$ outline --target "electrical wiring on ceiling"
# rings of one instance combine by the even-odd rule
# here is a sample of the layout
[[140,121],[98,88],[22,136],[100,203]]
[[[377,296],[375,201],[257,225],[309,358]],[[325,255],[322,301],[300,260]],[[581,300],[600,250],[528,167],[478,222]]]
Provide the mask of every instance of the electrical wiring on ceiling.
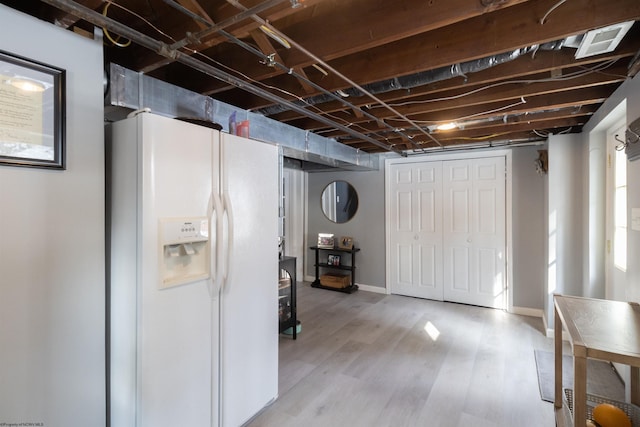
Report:
[[146,24],[153,29],[158,33],[173,42],[177,41],[172,37],[166,33],[161,30],[156,26],[148,20],[139,14],[117,3],[112,0],[107,0],[105,6],[105,10],[110,5],[117,7],[126,12],[137,18]]
[[[279,92],[298,100],[317,112],[331,118],[333,120],[341,123],[348,127],[352,127],[360,129],[360,130],[382,138],[380,134],[376,132],[371,133],[368,129],[356,123],[351,122],[337,116],[325,112],[315,105],[306,102],[306,100],[301,96],[281,88],[270,85],[252,78],[218,61],[199,52],[195,52],[195,54],[212,63],[238,75],[257,85],[259,85],[264,88]],[[333,129],[329,129],[323,132],[315,132],[321,134],[325,132],[330,132],[335,130]]]
[[488,139],[492,139],[501,136],[506,135],[509,133],[506,132],[502,133],[496,133],[488,135],[476,137],[458,137],[455,139],[462,140],[479,141],[483,141]]
[[[194,49],[183,47],[187,52],[205,59],[205,60],[261,87],[284,94],[287,96],[298,100],[316,112],[344,125],[376,137],[387,142],[389,140],[378,132],[373,132],[357,123],[352,122],[338,116],[325,112],[319,108],[306,102],[304,98],[289,91],[256,80]],[[525,79],[506,82],[500,82],[488,85],[457,95],[426,100],[389,104],[392,107],[457,99],[500,86],[511,84],[525,84],[567,80],[572,78],[576,78],[590,73],[604,70],[612,65],[616,61],[610,61],[610,63],[555,77],[542,79]],[[112,3],[116,6],[120,7],[152,27],[157,32],[175,43],[175,39],[164,32],[139,15],[110,0],[107,5]],[[478,116],[500,111],[519,105],[525,102],[523,98],[521,102],[493,110],[487,111],[451,120],[455,121],[467,120]],[[368,115],[370,119],[375,120],[389,128],[385,121],[373,116],[354,105],[347,104],[346,106],[362,112]],[[396,127],[391,130],[408,140],[412,140],[415,136],[403,134]],[[416,125],[426,123],[438,123],[429,121],[414,121],[414,129],[425,131],[422,127]],[[268,30],[267,34],[279,35],[266,21],[263,26]],[[405,116],[401,114],[400,118],[395,117],[387,120],[402,121],[407,121]],[[386,105],[369,105],[370,109],[381,108],[386,108]],[[325,74],[329,74],[316,64],[312,64]],[[286,42],[286,47],[290,47],[290,43],[285,39],[281,39]],[[323,133],[333,131],[328,129],[318,132]],[[202,19],[209,27],[212,23]],[[239,2],[229,1],[238,7]],[[254,45],[251,49],[257,49]]]
[[556,135],[565,134],[569,133],[572,129],[572,127],[568,127],[568,128],[560,132],[555,133],[551,132],[542,132],[535,129],[531,131],[536,134],[538,136],[545,139],[549,137],[549,135]]
[[[493,77],[494,83],[487,82],[488,79],[484,79],[486,84],[482,86],[475,84],[475,88],[467,90],[461,94],[465,87],[459,87],[447,90],[447,96],[422,100],[408,100],[404,102],[392,103],[387,100],[381,101],[373,95],[372,101],[365,106],[359,101],[354,101],[359,98],[353,95],[348,99],[353,103],[344,100],[345,96],[340,97],[340,92],[336,90],[328,93],[333,95],[331,99],[327,99],[332,103],[320,108],[315,102],[309,102],[304,98],[309,98],[309,93],[303,93],[300,87],[287,88],[286,76],[282,76],[278,70],[270,74],[280,76],[284,82],[281,86],[278,79],[269,79],[261,81],[246,74],[219,61],[227,61],[224,57],[220,58],[214,53],[214,49],[210,49],[207,55],[207,48],[215,44],[205,40],[201,41],[187,33],[187,37],[177,41],[143,17],[129,10],[112,0],[103,0],[105,4],[103,14],[106,18],[108,8],[112,4],[130,13],[150,27],[164,38],[171,41],[174,45],[165,45],[155,52],[168,58],[148,66],[147,69],[157,69],[163,65],[173,61],[182,62],[197,70],[202,71],[207,75],[217,78],[233,87],[243,89],[249,86],[255,86],[263,89],[256,92],[249,89],[249,93],[260,94],[264,93],[263,99],[268,100],[262,104],[270,104],[278,98],[277,94],[286,101],[280,101],[295,113],[291,117],[300,118],[309,117],[313,120],[317,120],[321,124],[316,126],[312,124],[310,132],[329,135],[333,131],[338,141],[346,141],[350,138],[342,139],[343,132],[336,132],[348,129],[357,130],[358,135],[354,132],[346,131],[356,142],[361,135],[366,135],[377,139],[383,143],[393,140],[397,141],[401,138],[405,140],[407,147],[419,146],[430,141],[417,141],[426,139],[417,134],[419,132],[426,135],[437,144],[442,145],[434,137],[433,127],[424,124],[435,124],[445,122],[441,120],[415,120],[413,114],[402,109],[398,112],[395,108],[399,107],[432,103],[440,101],[447,101],[459,99],[507,85],[523,85],[550,82],[560,82],[578,78],[594,73],[607,74],[607,70],[615,64],[617,60],[611,60],[588,66],[574,65],[570,68],[567,67],[564,71],[572,70],[568,73],[556,75],[549,76],[548,70],[545,74],[536,74],[539,78],[528,78],[516,80],[494,82],[499,79]],[[307,82],[313,87],[326,93],[328,90],[316,85],[306,76],[303,70],[299,76],[295,70],[273,60],[274,56],[279,61],[284,62],[274,54],[268,56],[263,53],[270,51],[260,43],[253,42],[248,38],[243,36],[243,40],[237,40],[237,44],[244,47],[248,51],[257,55],[261,58],[268,57],[272,58],[266,65],[277,67],[286,73],[303,82]],[[255,9],[248,9],[240,4],[238,0],[226,0],[231,4],[243,10],[232,12],[234,20],[242,15],[247,28],[257,29],[261,25],[255,25],[245,19],[252,19],[259,24],[263,22],[262,26],[267,29],[266,34],[271,33],[279,37],[286,42],[283,46],[293,49],[297,49],[298,45],[279,30],[275,29],[268,21],[264,21],[257,13],[252,16],[248,15],[249,11]],[[514,95],[509,102],[506,97],[501,97],[502,101],[498,105],[513,102],[509,105],[448,120],[446,121],[471,121],[475,123],[486,123],[491,122],[490,126],[494,126],[493,117],[485,117],[493,113],[500,113],[506,117],[504,111],[526,103],[525,97],[521,97],[519,103]],[[131,39],[126,41],[130,44],[132,39],[136,44],[142,42],[141,47],[151,46],[152,50],[157,49],[155,45],[139,38],[137,34],[130,32],[121,25],[111,24],[109,20],[98,22],[104,22],[106,33],[118,34]],[[312,70],[308,69],[313,80],[318,81],[332,73],[337,77],[342,78],[349,83],[348,77],[343,76],[329,65],[326,72],[324,62],[313,63],[307,59],[307,66],[311,65],[321,72],[321,75]],[[179,57],[186,55],[199,59],[205,63],[209,63],[209,66],[192,65],[198,61],[184,61]],[[221,23],[215,24],[209,18],[206,22],[203,32],[219,27]],[[557,8],[567,1],[563,0],[556,3],[544,16],[543,21]],[[375,114],[381,107],[392,112],[393,118],[382,117],[388,113]],[[223,70],[236,77],[235,79],[227,78],[221,73],[214,71],[214,67]],[[271,41],[271,47],[282,52],[282,48]],[[216,43],[220,40],[219,36],[210,30],[210,36],[215,37]],[[182,2],[181,0],[164,0],[166,4]],[[119,12],[110,8],[111,15],[122,16]],[[169,31],[172,27],[167,24],[157,24]],[[303,109],[314,113],[316,117],[304,114]],[[180,51],[178,56],[174,57],[174,46]],[[207,13],[201,9],[200,14],[208,18]],[[316,59],[311,52],[307,56],[312,60]],[[423,95],[415,95],[407,94],[407,96],[429,96],[428,92]],[[298,108],[291,108],[290,103],[296,103]],[[119,43],[121,36],[117,36],[116,40],[111,42]],[[517,114],[525,109],[520,108],[513,113]],[[509,92],[517,93],[516,89],[510,88]],[[532,88],[531,92],[537,94],[542,91],[536,91]],[[137,24],[133,21],[135,26],[144,28],[141,24]],[[193,22],[188,20],[187,24],[193,27]],[[608,75],[622,74],[622,70],[618,73],[614,72]],[[266,0],[273,5],[276,0]],[[106,34],[105,39],[111,39],[110,34]],[[319,120],[317,116],[323,116],[325,120]],[[201,53],[193,48],[204,49]],[[432,90],[433,95],[437,95],[437,90]],[[183,46],[179,46],[186,41],[190,42]],[[477,103],[484,101],[485,95]],[[425,87],[422,91],[426,92],[429,87]],[[301,50],[301,53],[307,54],[306,50]],[[333,100],[341,102],[338,106]],[[214,30],[222,34],[223,30]],[[222,87],[222,90],[226,90],[230,87]],[[438,90],[444,94],[442,87]],[[390,147],[396,145],[386,143]],[[169,50],[162,50],[164,46]],[[470,127],[479,125],[472,125],[466,124]],[[344,92],[352,95],[353,92]],[[264,112],[265,116],[271,113]],[[392,131],[396,136],[391,136]],[[233,35],[229,34],[233,38],[237,38]],[[311,123],[308,119],[305,123]],[[201,16],[199,21],[204,20]],[[148,29],[147,34],[152,32]],[[178,38],[183,37],[177,34]],[[621,68],[616,66],[616,70]],[[437,139],[438,133],[435,133]],[[546,116],[538,116],[541,118]]]
[[[432,121],[426,120],[416,120],[417,123],[433,125],[434,124],[453,122],[459,122],[477,117],[502,111],[519,106],[519,105],[526,104],[526,100],[522,96],[519,102],[511,104],[501,107],[495,109],[482,111],[471,115],[454,118],[447,120]],[[403,121],[400,119],[392,118],[388,118],[387,120],[396,121]]]
[[304,109],[288,100],[266,91],[224,71],[203,62],[179,51],[168,51],[163,43],[134,29],[102,15],[91,9],[73,3],[69,0],[41,0],[62,10],[69,12],[98,26],[104,26],[121,34],[134,41],[142,47],[149,49],[180,63],[218,79],[237,88],[243,89],[252,94],[275,103],[282,103],[289,106],[292,110],[326,125],[335,127],[372,144],[388,151],[393,151],[402,156],[407,156],[404,152],[393,149],[377,140],[332,121],[326,117]]
[[[127,40],[126,42],[120,42],[120,36],[118,36],[114,39],[110,34],[108,30],[104,27],[102,27],[103,32],[106,38],[114,45],[122,48],[127,47],[132,44],[131,40]],[[104,6],[102,14],[106,17],[107,17],[107,15],[108,9],[111,3],[110,1],[107,1]]]
[[[229,40],[262,59],[264,61],[268,61],[268,65],[276,67],[313,87],[317,90],[330,96],[344,105],[355,110],[359,110],[363,115],[377,122],[383,127],[388,126],[385,122],[316,84],[311,80],[280,63],[275,61],[273,57],[266,55],[259,49],[241,40],[220,28],[216,30],[218,32]],[[204,32],[208,32],[209,29],[215,27],[211,22],[192,12],[172,0],[164,0],[164,2],[190,17],[202,23],[208,27]],[[258,21],[264,22],[263,26],[266,26],[272,34],[279,36],[279,34],[270,27],[266,21]],[[247,77],[245,75],[225,66],[225,68],[232,71],[237,76]],[[181,41],[173,44],[183,48],[187,45]],[[333,119],[335,116],[323,114],[321,111],[320,114]],[[403,137],[409,141],[412,139],[405,135]],[[245,13],[250,10],[242,7]],[[254,79],[249,79],[252,83],[256,83]],[[231,3],[235,5],[240,5],[236,2]],[[211,60],[219,65],[221,63]],[[308,104],[304,99],[303,104]],[[289,39],[283,38],[284,42]],[[298,95],[293,98],[299,99]],[[271,90],[275,88],[270,86]],[[188,51],[193,53],[193,50]]]
[[551,13],[560,6],[568,0],[561,0],[551,7],[541,19],[540,22],[541,25],[544,25],[546,21],[546,20]]
[[[250,82],[285,94],[306,103],[301,97],[290,92],[273,86],[268,85],[251,78],[248,76],[194,49],[191,49],[185,46],[179,47],[186,52],[199,57],[204,58],[211,63],[221,67],[231,72],[237,76],[240,76]],[[312,107],[322,115],[326,116],[337,122],[346,124],[350,127],[358,128],[370,134],[386,140],[385,138],[359,125],[353,126],[353,124],[343,119],[333,115],[325,113],[317,107]],[[175,39],[164,32],[136,13],[110,0],[109,3],[119,7],[148,24],[155,30],[175,43],[179,43]],[[222,30],[217,30],[232,39],[247,50],[259,56],[266,56],[255,47],[249,45]],[[302,76],[295,74],[291,70],[287,68],[288,74],[306,81],[309,84],[313,86],[318,90],[325,91],[324,89],[312,82]],[[335,96],[336,100],[342,101],[347,106],[354,109],[359,110],[358,107],[346,101],[342,100],[339,96]],[[362,110],[360,110],[364,115],[370,116],[371,119],[379,121],[381,125],[387,126],[383,121],[378,119],[374,116]],[[198,15],[192,17],[197,19],[207,25],[213,25]],[[167,1],[168,4],[173,4],[173,1]],[[410,140],[409,136],[405,136],[406,140]],[[282,67],[286,68],[283,64],[278,64]],[[190,17],[193,14],[189,13]]]
[[[394,106],[404,106],[418,104],[424,104],[433,102],[453,100],[458,99],[486,90],[501,86],[513,84],[530,84],[559,81],[565,81],[596,73],[600,73],[614,65],[618,61],[615,59],[598,64],[593,67],[580,67],[582,70],[559,76],[540,79],[525,79],[494,83],[456,95],[425,100],[417,101],[410,101],[392,104]],[[451,122],[461,122],[472,119],[476,117],[501,111],[524,104],[527,101],[521,96],[521,101],[510,105],[493,110],[489,110],[466,116],[439,121],[425,121],[416,120],[417,123],[432,125]],[[400,119],[390,118],[386,120],[401,121]]]
[[[428,132],[425,131],[409,118],[404,115],[393,108],[372,93],[368,91],[361,86],[344,75],[321,59],[275,28],[265,20],[254,14],[252,19],[267,28],[311,59],[322,65],[328,70],[351,86],[361,91],[362,93],[393,113],[397,116],[401,117],[423,133],[438,145],[442,144]],[[231,4],[242,10],[248,9],[236,0],[226,0]],[[358,107],[354,108],[363,112],[365,112]],[[409,137],[409,143],[413,143]],[[374,118],[377,122],[380,119]],[[385,126],[387,125],[382,121]]]
[[[419,105],[437,102],[454,100],[463,98],[492,88],[514,84],[530,84],[551,82],[571,80],[591,74],[601,72],[613,66],[618,61],[614,59],[605,62],[591,68],[587,68],[583,71],[576,71],[561,76],[538,79],[529,79],[513,80],[495,83],[484,86],[456,95],[444,97],[402,102],[403,103],[389,103],[395,107],[399,107],[411,105]],[[381,108],[376,105],[371,108]],[[622,76],[613,75],[617,77]]]

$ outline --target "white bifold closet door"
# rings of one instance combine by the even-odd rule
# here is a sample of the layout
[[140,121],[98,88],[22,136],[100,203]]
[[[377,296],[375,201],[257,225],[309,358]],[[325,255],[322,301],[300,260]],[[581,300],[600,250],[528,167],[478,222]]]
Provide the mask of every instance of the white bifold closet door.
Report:
[[505,254],[506,241],[505,206],[505,157],[492,157],[488,158],[443,162],[443,220],[444,300],[496,308],[504,308],[505,272],[506,259]]
[[505,308],[506,264],[505,157],[490,157],[473,159],[397,164],[391,165],[389,176],[390,206],[388,219],[390,285],[391,293],[498,308]]
[[391,173],[389,221],[391,225],[389,236],[389,263],[392,293],[438,300],[443,300],[442,217],[442,162],[393,164]]

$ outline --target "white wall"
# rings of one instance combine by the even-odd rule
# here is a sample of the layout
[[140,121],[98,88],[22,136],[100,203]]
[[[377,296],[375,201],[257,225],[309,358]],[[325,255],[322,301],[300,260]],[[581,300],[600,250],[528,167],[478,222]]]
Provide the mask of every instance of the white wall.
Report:
[[549,183],[548,206],[548,283],[546,304],[548,325],[552,325],[553,309],[552,297],[555,292],[570,295],[582,295],[583,289],[583,216],[583,192],[586,168],[584,164],[585,144],[581,134],[568,134],[549,136]]
[[[628,301],[640,302],[640,265],[637,261],[640,257],[640,231],[632,230],[629,222],[629,230],[627,252],[628,258],[626,295]],[[627,202],[628,213],[627,218],[631,222],[631,208],[640,208],[640,160],[628,163],[627,168],[628,197]],[[627,81],[621,92],[627,94],[627,125],[640,117],[640,73],[631,81]]]
[[606,273],[605,269],[606,261],[605,243],[606,237],[606,159],[607,155],[606,136],[603,131],[600,135],[588,134],[584,135],[588,141],[588,185],[584,192],[585,199],[583,208],[588,217],[584,222],[584,230],[586,238],[583,248],[583,254],[585,261],[585,265],[583,269],[584,285],[584,296],[592,298],[605,298],[605,290]]
[[[640,265],[636,261],[640,256],[640,231],[631,230],[631,208],[640,208],[640,161],[627,162],[627,214],[629,230],[627,238],[627,255],[628,263],[626,275],[626,300],[640,302]],[[603,125],[607,125],[609,119],[614,111],[626,102],[626,125],[640,117],[640,73],[633,78],[624,82],[593,116],[588,123],[584,126],[583,133],[590,135],[602,132]]]
[[283,167],[285,202],[285,225],[284,229],[285,239],[285,255],[296,257],[296,276],[298,281],[302,281],[304,277],[304,267],[303,262],[306,251],[305,246],[304,233],[306,218],[305,202],[306,180],[306,175],[303,170]]
[[[549,281],[545,305],[548,325],[552,327],[553,315],[553,293],[595,297],[603,297],[604,287],[604,252],[603,248],[605,223],[604,206],[603,172],[605,130],[616,120],[618,110],[626,105],[626,125],[640,117],[640,74],[625,81],[598,110],[584,127],[581,135],[553,135],[549,141],[549,155],[550,161],[549,188]],[[627,163],[627,213],[629,230],[627,240],[626,300],[640,302],[640,264],[635,262],[640,256],[640,231],[631,230],[631,208],[640,208],[640,160]]]
[[45,427],[98,426],[105,425],[105,342],[104,183],[102,74],[102,43],[81,37],[71,32],[32,18],[0,5],[0,50],[43,62],[66,70],[66,127],[67,169],[62,171],[0,166],[0,423],[41,423]]
[[542,309],[544,305],[545,264],[545,249],[546,241],[544,237],[546,209],[546,189],[547,175],[536,173],[534,162],[539,156],[538,150],[548,149],[546,146],[531,146],[512,149],[513,174],[512,198],[513,236],[512,240],[513,248],[513,307]]
[[[583,134],[592,151],[594,147],[600,147],[604,144],[606,130],[617,121],[620,111],[626,112],[625,121],[627,125],[640,117],[640,74],[631,79],[626,80],[606,101],[583,128]],[[640,161],[627,162],[627,218],[628,224],[627,247],[627,270],[624,276],[625,299],[629,301],[640,302],[640,266],[636,261],[640,256],[640,231],[631,229],[631,208],[640,208]],[[599,240],[597,236],[606,225],[598,209],[594,209],[590,202],[588,212],[590,246],[594,241],[597,245]],[[597,274],[597,270],[593,268],[595,249],[590,247],[589,252],[590,256],[583,260],[589,263],[589,276],[585,282],[585,297],[589,294],[597,283],[593,281]],[[588,194],[595,194],[597,199],[599,184],[597,178],[601,173],[597,166],[593,167],[593,158],[588,159],[590,168],[589,175],[590,188]],[[626,383],[626,399],[630,397],[630,371],[626,365],[616,365]]]

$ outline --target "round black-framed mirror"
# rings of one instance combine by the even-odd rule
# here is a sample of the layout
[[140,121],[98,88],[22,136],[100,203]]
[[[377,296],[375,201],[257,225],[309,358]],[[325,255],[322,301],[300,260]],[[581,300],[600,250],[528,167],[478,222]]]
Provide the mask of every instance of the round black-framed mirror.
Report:
[[337,223],[345,223],[352,219],[356,213],[358,208],[358,194],[354,187],[346,181],[337,180],[332,182],[325,187],[321,196],[321,205],[324,215],[331,221]]

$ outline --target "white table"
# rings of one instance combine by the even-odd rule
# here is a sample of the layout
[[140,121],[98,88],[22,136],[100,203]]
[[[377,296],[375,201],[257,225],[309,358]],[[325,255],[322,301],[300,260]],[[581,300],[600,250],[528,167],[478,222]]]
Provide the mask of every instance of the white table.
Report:
[[[569,296],[554,295],[555,314],[554,333],[555,357],[555,402],[556,419],[558,426],[585,426],[586,418],[587,359],[591,358],[631,365],[631,403],[640,405],[640,304]],[[573,398],[573,418],[568,413],[567,408],[563,408],[562,359],[562,334],[563,328],[567,333],[573,356],[574,383]]]

